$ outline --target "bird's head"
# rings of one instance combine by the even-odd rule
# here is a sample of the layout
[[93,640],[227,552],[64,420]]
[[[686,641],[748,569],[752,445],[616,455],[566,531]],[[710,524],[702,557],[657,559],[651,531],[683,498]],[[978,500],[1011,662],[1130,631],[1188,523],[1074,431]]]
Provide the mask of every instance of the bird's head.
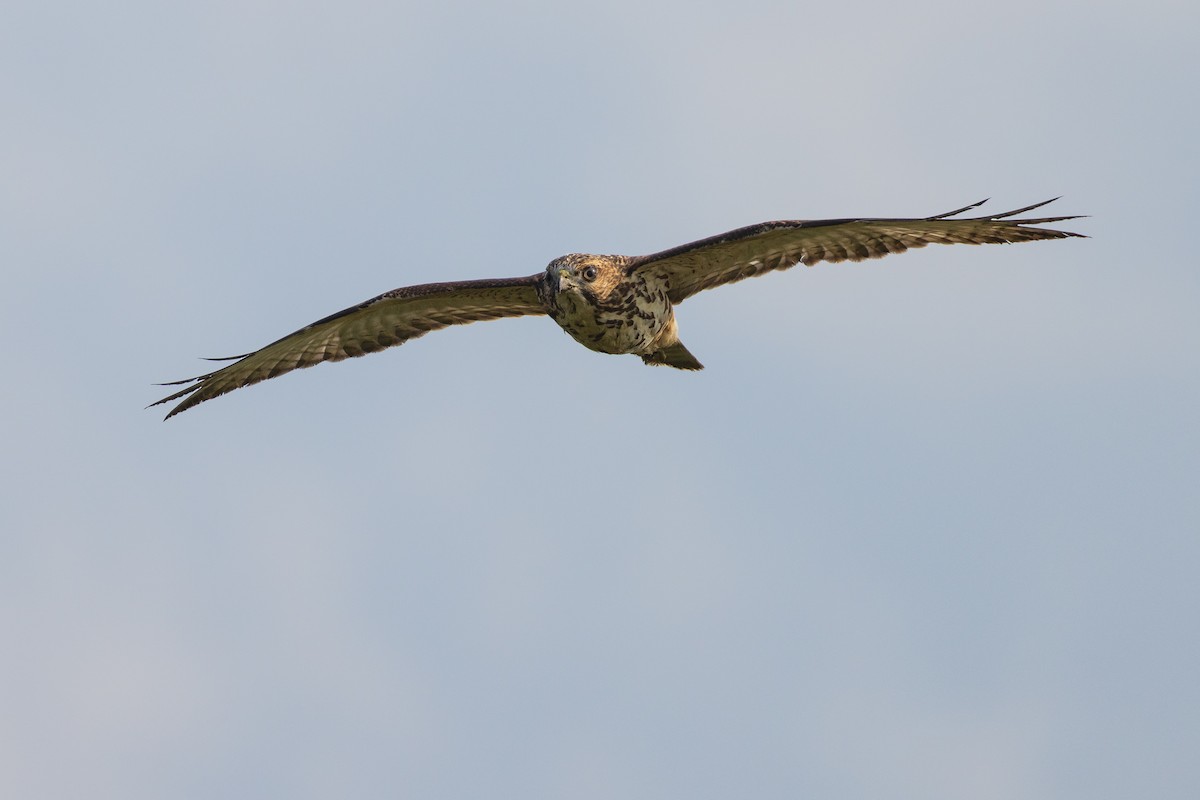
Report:
[[547,277],[556,294],[567,293],[586,295],[602,302],[607,298],[624,277],[621,260],[611,256],[582,254],[569,254],[556,259],[547,266]]

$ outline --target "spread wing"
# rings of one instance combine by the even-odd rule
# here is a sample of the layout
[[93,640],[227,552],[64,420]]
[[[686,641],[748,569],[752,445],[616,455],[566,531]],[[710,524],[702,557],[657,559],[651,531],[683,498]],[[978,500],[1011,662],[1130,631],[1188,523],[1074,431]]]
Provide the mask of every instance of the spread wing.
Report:
[[153,404],[157,405],[185,398],[167,414],[167,419],[195,405],[233,390],[325,361],[337,361],[370,353],[397,345],[443,327],[505,317],[546,314],[535,287],[544,274],[539,273],[528,277],[418,285],[394,290],[322,319],[252,353],[221,360],[238,360],[226,367],[204,375],[163,385],[192,384]]
[[775,221],[742,228],[651,255],[633,258],[626,270],[659,269],[670,279],[670,300],[675,304],[705,289],[791,267],[799,263],[810,266],[819,262],[861,261],[932,244],[968,244],[1007,243],[1083,236],[1075,233],[1031,226],[1079,218],[1075,216],[1014,219],[1016,215],[1047,205],[1051,200],[1004,213],[970,218],[951,218],[983,204],[986,200],[937,216],[915,219],[842,219],[803,221]]

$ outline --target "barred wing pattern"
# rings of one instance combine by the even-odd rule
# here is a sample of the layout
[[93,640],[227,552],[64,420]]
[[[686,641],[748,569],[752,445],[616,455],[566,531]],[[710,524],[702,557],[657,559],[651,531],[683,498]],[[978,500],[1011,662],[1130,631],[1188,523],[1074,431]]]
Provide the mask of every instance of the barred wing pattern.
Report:
[[326,361],[336,361],[364,355],[397,345],[443,327],[505,317],[546,314],[546,309],[537,294],[536,284],[543,276],[539,273],[529,277],[427,284],[396,289],[315,322],[253,353],[234,357],[235,363],[207,374],[163,385],[193,384],[151,405],[157,405],[185,398],[167,414],[166,419],[200,403],[236,389]]
[[676,304],[700,291],[804,263],[807,267],[820,262],[862,261],[933,244],[967,244],[1008,243],[1083,236],[1074,233],[1031,226],[1079,218],[1074,216],[1015,219],[1011,218],[1048,204],[1050,200],[1005,213],[971,218],[950,218],[983,204],[987,200],[932,217],[912,219],[841,219],[806,221],[775,221],[742,228],[665,251],[632,259],[627,272],[650,268],[665,275],[670,282],[669,299]]

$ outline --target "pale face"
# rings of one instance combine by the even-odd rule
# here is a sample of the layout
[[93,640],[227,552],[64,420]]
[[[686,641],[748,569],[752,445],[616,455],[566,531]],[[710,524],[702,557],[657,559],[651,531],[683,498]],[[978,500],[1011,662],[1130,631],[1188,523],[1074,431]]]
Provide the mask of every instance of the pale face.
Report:
[[625,275],[625,268],[630,259],[619,256],[571,254],[555,260],[547,267],[547,284],[552,293],[548,299],[552,318],[570,335],[589,349],[607,353],[643,353],[653,346],[665,329],[673,324],[672,310],[664,286],[647,285],[644,275]]
[[557,293],[568,293],[586,296],[600,303],[604,303],[623,279],[621,264],[615,259],[609,256],[584,254],[570,254],[554,260],[547,266],[547,273]]

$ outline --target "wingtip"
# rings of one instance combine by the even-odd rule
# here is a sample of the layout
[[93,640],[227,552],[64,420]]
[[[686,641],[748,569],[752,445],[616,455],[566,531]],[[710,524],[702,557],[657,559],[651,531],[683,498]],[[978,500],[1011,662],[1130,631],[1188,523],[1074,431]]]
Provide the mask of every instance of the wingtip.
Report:
[[965,206],[952,211],[926,218],[930,220],[936,220],[948,218],[979,207],[990,201],[990,197],[977,202]]
[[[1060,195],[1043,201],[1014,210],[988,215],[984,218],[995,220],[1008,218],[1039,208],[1060,200],[1064,196]],[[931,220],[945,219],[979,207],[990,201],[990,197],[983,200],[955,210],[927,218]],[[1078,218],[1083,215],[1056,217],[1053,221]]]
[[[186,397],[183,401],[172,407],[168,413],[162,418],[164,422],[197,404],[201,401],[194,401],[192,397]],[[175,398],[165,398],[154,405],[166,402]]]
[[[1061,195],[1053,198],[1020,208],[1013,210],[989,216],[990,219],[1002,219],[1007,218],[1042,207],[1061,199]],[[1068,219],[1072,217],[1060,217],[1059,219]]]
[[163,384],[154,384],[169,386],[192,382],[194,384],[158,400],[146,406],[145,410],[174,401],[183,400],[177,405],[164,417],[164,421],[174,415],[195,404],[193,393],[200,388],[201,384],[197,382],[208,376],[201,376],[201,378],[195,378]]
[[[166,403],[171,398],[166,398],[154,402],[146,406],[143,410],[147,410]],[[162,421],[166,421],[176,414],[180,410],[178,407],[171,410],[163,417]]]

